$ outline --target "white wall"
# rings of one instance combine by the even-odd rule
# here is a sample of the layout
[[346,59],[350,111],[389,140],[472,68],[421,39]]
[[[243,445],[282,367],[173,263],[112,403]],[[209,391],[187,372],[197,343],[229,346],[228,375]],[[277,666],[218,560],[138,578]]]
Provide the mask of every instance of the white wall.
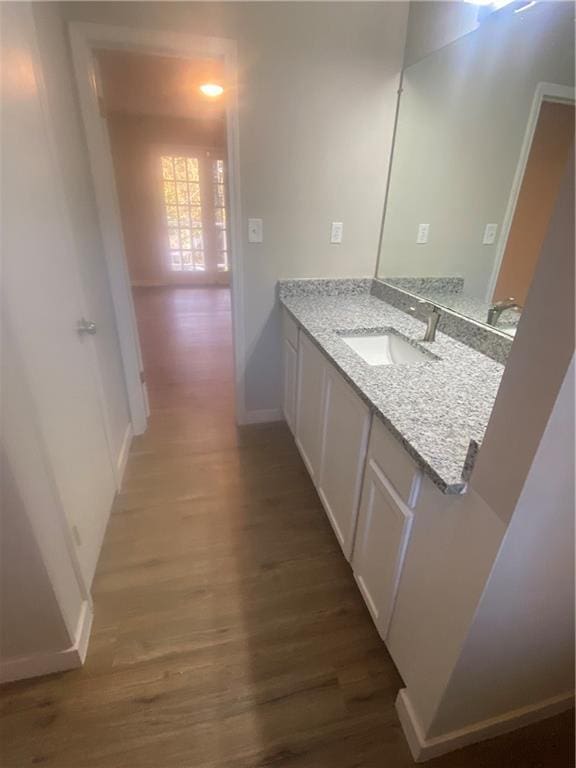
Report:
[[449,44],[458,38],[477,28],[478,7],[475,3],[459,2],[455,0],[440,1],[432,0],[411,0],[410,5],[404,61],[404,66],[408,67],[437,50]]
[[1,431],[1,530],[2,546],[0,568],[0,614],[2,618],[0,657],[2,666],[17,658],[64,650],[73,643],[82,613],[85,596],[71,553],[72,546],[51,469],[46,460],[45,448],[38,425],[38,418],[23,364],[9,327],[8,318],[2,316]]
[[[506,9],[483,22],[480,28],[405,70],[379,269],[380,276],[464,276],[466,294],[485,299],[497,252],[497,243],[489,247],[481,244],[485,224],[495,222],[501,228],[536,86],[540,81],[570,85],[574,84],[574,9],[572,3],[540,3],[519,16]],[[416,245],[417,226],[422,221],[431,224],[428,244]],[[460,4],[454,4],[455,15]]]
[[500,717],[515,708],[540,704],[546,699],[565,694],[573,687],[574,526],[574,177],[572,164],[565,176],[485,437],[465,497],[445,498],[426,480],[415,516],[388,642],[407,686],[407,696],[425,739],[441,738],[460,728],[473,727],[481,720]]
[[56,3],[33,3],[36,33],[47,101],[46,108],[52,124],[56,155],[66,198],[67,209],[82,279],[89,318],[96,322],[98,329],[94,342],[98,358],[110,428],[113,457],[117,460],[130,417],[113,307],[97,217],[94,192],[89,170],[86,144],[80,118],[75,86],[70,67],[67,33]]
[[426,734],[437,708],[439,700],[456,663],[506,528],[505,524],[474,489],[470,488],[464,496],[445,497],[430,481],[425,478],[415,513],[410,541],[402,573],[387,643],[401,674],[422,730]]
[[526,706],[540,703],[574,689],[574,363],[573,359],[557,399],[517,506],[504,538],[462,651],[430,730],[431,737]]
[[[238,42],[240,125],[240,191],[243,220],[250,216],[264,218],[265,243],[256,246],[243,242],[244,263],[246,374],[246,406],[249,411],[280,408],[280,352],[278,315],[274,287],[278,278],[368,276],[374,272],[395,104],[395,92],[403,54],[407,4],[399,3],[114,3],[69,3],[59,5],[65,19],[232,38]],[[344,221],[344,243],[338,247],[329,245],[330,221]]]
[[7,457],[0,453],[1,498],[0,503],[0,613],[2,618],[0,625],[0,663],[10,658],[42,652],[58,651],[70,645],[71,641],[64,622],[23,503],[13,478]]

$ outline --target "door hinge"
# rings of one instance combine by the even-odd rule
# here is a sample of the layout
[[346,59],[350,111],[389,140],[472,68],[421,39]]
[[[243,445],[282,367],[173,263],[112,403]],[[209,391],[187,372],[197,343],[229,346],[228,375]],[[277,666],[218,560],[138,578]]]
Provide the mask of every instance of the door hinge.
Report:
[[101,117],[106,118],[106,108],[104,100],[102,96],[98,96],[98,100],[99,112]]
[[143,372],[142,370],[140,373],[140,379],[141,383],[145,383],[146,379],[144,370]]

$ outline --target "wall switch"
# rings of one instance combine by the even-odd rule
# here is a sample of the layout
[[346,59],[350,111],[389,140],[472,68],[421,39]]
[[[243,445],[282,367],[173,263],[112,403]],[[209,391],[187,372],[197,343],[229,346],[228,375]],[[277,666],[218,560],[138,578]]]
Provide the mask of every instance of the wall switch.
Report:
[[334,221],[331,225],[330,244],[341,244],[343,235],[343,222],[338,222]]
[[491,245],[495,242],[498,225],[495,223],[488,223],[485,227],[482,243],[484,245]]
[[248,243],[263,243],[263,220],[259,218],[248,218]]
[[416,244],[426,244],[428,241],[429,231],[429,227],[430,227],[429,223],[421,223],[418,227],[417,237]]

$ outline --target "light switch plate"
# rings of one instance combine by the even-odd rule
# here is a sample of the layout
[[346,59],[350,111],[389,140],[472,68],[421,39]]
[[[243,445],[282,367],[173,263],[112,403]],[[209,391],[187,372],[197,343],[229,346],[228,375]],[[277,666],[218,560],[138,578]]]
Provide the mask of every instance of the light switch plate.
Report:
[[428,241],[429,232],[430,224],[428,223],[421,223],[418,227],[417,237],[416,244],[426,244]]
[[330,244],[341,244],[343,235],[343,222],[334,221],[331,226]]
[[248,218],[248,243],[263,243],[263,220],[259,218]]
[[495,242],[498,225],[495,223],[488,223],[485,227],[482,243],[484,245],[491,245]]

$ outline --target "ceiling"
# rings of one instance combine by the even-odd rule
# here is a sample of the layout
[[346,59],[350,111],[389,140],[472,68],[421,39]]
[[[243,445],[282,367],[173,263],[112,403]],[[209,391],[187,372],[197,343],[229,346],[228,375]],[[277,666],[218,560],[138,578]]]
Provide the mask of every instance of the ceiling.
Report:
[[[226,102],[226,88],[223,63],[216,59],[187,59],[138,53],[119,50],[98,50],[97,55],[105,111],[142,115],[155,115],[212,119],[223,119]],[[199,89],[200,85],[207,82],[221,84],[225,89],[224,94],[216,100],[204,96]]]

